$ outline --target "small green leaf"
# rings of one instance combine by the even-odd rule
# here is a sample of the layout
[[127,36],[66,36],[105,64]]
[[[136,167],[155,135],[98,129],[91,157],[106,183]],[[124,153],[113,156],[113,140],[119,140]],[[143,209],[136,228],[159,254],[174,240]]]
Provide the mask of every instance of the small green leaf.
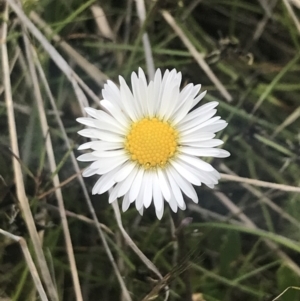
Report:
[[[282,291],[291,286],[299,286],[300,284],[300,279],[291,269],[286,266],[283,265],[278,269],[277,274],[277,282],[279,291]],[[282,301],[299,301],[300,299],[300,291],[294,290],[289,290],[279,298]]]
[[232,278],[233,275],[231,267],[234,262],[235,261],[236,261],[241,252],[241,247],[240,234],[236,231],[228,231],[221,248],[220,261],[220,271],[221,275],[230,278]]

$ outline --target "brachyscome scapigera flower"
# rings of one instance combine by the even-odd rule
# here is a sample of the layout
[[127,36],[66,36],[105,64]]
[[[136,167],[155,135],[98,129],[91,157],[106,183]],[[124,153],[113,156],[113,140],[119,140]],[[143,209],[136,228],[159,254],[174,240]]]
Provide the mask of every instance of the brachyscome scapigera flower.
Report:
[[219,173],[209,164],[198,157],[226,157],[230,155],[227,151],[215,147],[221,145],[222,141],[218,139],[214,139],[215,133],[225,128],[227,123],[219,117],[215,117],[217,102],[211,102],[193,109],[204,96],[206,92],[199,93],[201,85],[188,84],[180,91],[182,75],[175,70],[167,71],[162,75],[160,69],[157,70],[153,81],[147,82],[144,72],[140,68],[138,74],[133,72],[131,76],[131,90],[123,78],[119,76],[120,88],[111,81],[107,82],[102,91],[103,99],[101,103],[103,110],[98,110],[91,108],[86,108],[86,112],[92,117],[76,119],[90,128],[79,131],[79,135],[95,139],[80,146],[79,150],[90,149],[94,150],[78,157],[78,161],[94,161],[83,173],[83,176],[91,176],[96,174],[100,176],[92,190],[92,194],[101,194],[110,190],[109,203],[113,202],[119,197],[123,197],[122,207],[123,211],[127,210],[131,203],[135,202],[136,209],[142,214],[144,208],[148,208],[153,201],[157,217],[161,219],[164,209],[164,200],[168,203],[173,211],[177,212],[178,208],[184,210],[186,206],[183,194],[197,203],[198,198],[193,185],[200,186],[202,182],[212,189],[220,177]]

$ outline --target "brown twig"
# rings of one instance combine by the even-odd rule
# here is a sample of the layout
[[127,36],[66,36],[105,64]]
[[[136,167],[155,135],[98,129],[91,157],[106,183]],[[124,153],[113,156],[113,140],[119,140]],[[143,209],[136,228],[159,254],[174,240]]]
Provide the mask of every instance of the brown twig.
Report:
[[74,180],[74,179],[78,177],[79,174],[80,176],[83,170],[82,170],[77,173],[74,174],[67,179],[62,182],[57,186],[55,186],[43,193],[37,196],[38,199],[42,199],[48,195],[63,187]]

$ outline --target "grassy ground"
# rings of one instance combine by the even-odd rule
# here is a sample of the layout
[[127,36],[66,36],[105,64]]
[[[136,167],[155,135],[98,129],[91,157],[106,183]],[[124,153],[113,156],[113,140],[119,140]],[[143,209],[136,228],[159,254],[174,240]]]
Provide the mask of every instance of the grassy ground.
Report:
[[[136,8],[144,1],[23,0],[23,9],[10,0],[1,2],[1,46],[0,161],[0,300],[90,300],[164,300],[165,286],[169,287],[170,300],[217,301],[272,301],[288,287],[294,286],[276,300],[300,301],[300,208],[300,120],[299,81],[300,75],[299,0],[262,0],[146,1],[146,21],[141,25],[142,11]],[[188,209],[172,217],[168,209],[161,221],[157,220],[152,207],[141,218],[133,207],[121,215],[124,228],[122,233],[117,209],[108,204],[106,195],[90,196],[95,177],[83,180],[77,175],[87,164],[76,165],[77,146],[85,141],[76,132],[82,128],[75,120],[87,104],[96,107],[104,83],[108,78],[117,82],[119,73],[129,80],[131,72],[140,67],[149,71],[149,48],[142,42],[145,31],[149,38],[155,68],[175,68],[183,73],[183,82],[201,83],[208,93],[203,102],[219,100],[219,114],[230,123],[220,136],[225,141],[224,148],[231,152],[231,157],[210,162],[225,175],[215,190],[198,187],[199,205],[188,203]],[[188,225],[174,231],[183,222]]]

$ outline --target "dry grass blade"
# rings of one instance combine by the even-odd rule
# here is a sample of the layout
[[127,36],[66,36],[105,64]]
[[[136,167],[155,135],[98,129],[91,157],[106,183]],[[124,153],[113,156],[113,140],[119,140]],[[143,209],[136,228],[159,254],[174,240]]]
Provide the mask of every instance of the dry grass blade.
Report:
[[[51,300],[58,301],[58,296],[53,283],[51,277],[41,245],[40,239],[38,235],[25,191],[22,173],[20,164],[17,159],[13,156],[13,165],[17,195],[24,218],[33,243],[33,246],[36,253],[42,276],[44,282],[48,291]],[[6,42],[7,30],[7,23],[4,21],[2,28],[2,34],[1,38],[2,42],[2,64],[4,80],[5,97],[7,108],[8,121],[12,152],[19,158],[19,151],[16,127],[13,107],[13,103],[11,89],[9,66]],[[5,8],[4,20],[8,20],[8,7]]]
[[189,203],[187,206],[189,210],[201,214],[202,217],[206,220],[214,220],[222,222],[225,222],[236,225],[244,225],[239,221],[238,221],[232,217],[228,218],[227,216],[219,214],[209,210],[202,208],[198,205],[197,204]]
[[289,0],[289,2],[293,4],[295,6],[300,9],[300,0]]
[[[77,219],[83,222],[91,225],[95,225],[95,221],[94,221],[91,219],[86,217],[86,216],[79,214],[66,210],[66,212],[65,210],[67,216],[70,217]],[[106,226],[106,225],[102,223],[98,223],[99,226],[110,235],[114,235],[114,234],[111,229]],[[55,206],[48,204],[42,204],[41,207],[45,207],[50,210],[55,212],[60,211],[58,210],[60,209]]]
[[258,23],[255,31],[253,35],[253,41],[257,41],[261,36],[262,35],[267,24],[270,18],[271,17],[272,17],[272,13],[278,1],[279,0],[272,0],[269,5],[269,9],[271,13],[271,14],[269,14],[266,12],[264,16],[260,22]]
[[[90,7],[90,8],[94,17],[98,29],[101,35],[102,36],[113,41],[115,41],[115,35],[110,27],[106,16],[104,11],[101,6],[95,4]],[[103,79],[104,81],[107,79]]]
[[108,76],[102,72],[95,66],[88,61],[79,53],[66,42],[61,39],[61,37],[53,33],[53,32],[49,26],[34,12],[30,12],[30,18],[42,28],[46,33],[48,35],[66,52],[68,56],[74,60],[78,65],[79,66],[101,87],[103,87],[104,83],[108,80]]
[[[142,37],[144,50],[147,68],[148,74],[148,76],[150,80],[154,79],[154,75],[155,71],[154,63],[151,46],[149,38],[147,32],[144,32]],[[136,0],[136,5],[138,16],[140,20],[141,26],[141,28],[146,19],[146,12],[144,0]]]
[[283,292],[273,299],[272,300],[272,301],[276,301],[277,300],[281,297],[288,291],[292,289],[296,290],[300,290],[300,287],[290,286],[286,288]]
[[79,82],[82,86],[86,87],[86,91],[90,92],[89,94],[95,102],[100,99],[94,94],[90,90],[69,66],[63,58],[57,51],[48,41],[35,26],[28,18],[19,6],[12,0],[7,0],[8,3],[14,11],[18,17],[25,26],[35,37],[40,43],[60,69],[62,70],[73,86],[74,91],[81,107],[82,112],[84,112],[84,107],[88,106],[88,102],[85,95],[79,86],[77,82]]
[[187,7],[184,13],[181,18],[181,20],[185,20],[192,12],[203,0],[194,0],[190,2]]
[[154,272],[159,278],[159,279],[163,279],[163,277],[159,271],[156,267],[144,254],[137,246],[133,241],[126,231],[123,226],[120,212],[117,200],[112,203],[112,204],[118,226],[126,242],[132,249],[140,258],[150,270]]
[[221,179],[226,181],[230,181],[243,183],[261,187],[270,188],[283,191],[299,193],[300,191],[300,187],[293,186],[282,184],[275,183],[263,181],[255,179],[240,177],[238,176],[221,173]]
[[162,14],[163,16],[167,22],[172,28],[176,33],[182,41],[196,61],[203,70],[214,84],[224,98],[228,101],[232,101],[232,97],[229,93],[224,86],[216,76],[205,61],[202,54],[200,54],[181,29],[177,24],[175,20],[171,15],[170,13],[164,10],[163,9]]
[[[131,248],[139,257],[146,266],[152,271],[162,280],[164,278],[156,267],[144,254],[137,246],[133,241],[126,231],[123,226],[120,212],[117,200],[112,203],[112,204],[114,211],[114,212],[118,226],[126,242]],[[169,296],[169,292],[167,287],[165,300],[167,300]]]
[[41,200],[50,194],[52,194],[56,190],[61,188],[66,185],[72,181],[80,175],[81,175],[81,171],[79,169],[79,171],[71,176],[67,179],[60,183],[60,185],[56,187],[56,186],[48,190],[37,196],[37,198]]
[[[30,74],[32,80],[34,95],[37,105],[43,135],[45,140],[46,146],[46,150],[50,167],[51,172],[54,174],[53,179],[53,183],[54,187],[60,187],[60,181],[57,173],[55,173],[57,168],[55,160],[54,152],[50,135],[48,134],[49,128],[43,103],[42,95],[40,90],[38,77],[37,76],[33,60],[32,47],[27,37],[27,33],[24,29],[24,34],[23,34]],[[76,264],[70,233],[66,216],[63,198],[61,189],[59,188],[55,190],[55,194],[58,202],[59,209],[62,225],[70,266],[74,287],[76,298],[76,300],[83,301]]]
[[[300,229],[300,222],[286,212],[267,197],[259,190],[248,184],[242,183],[241,186],[248,190],[262,202],[266,204],[276,212],[280,214],[281,218],[282,217]],[[224,171],[228,174],[234,175],[236,176],[228,167],[223,164],[222,167],[223,171]]]
[[271,138],[273,138],[280,132],[285,128],[297,120],[300,116],[300,107],[299,107],[293,111],[280,125],[276,128],[271,136]]
[[30,253],[26,242],[24,238],[19,236],[14,235],[4,230],[0,229],[0,234],[1,234],[19,243],[23,253],[29,270],[33,279],[36,288],[42,301],[48,301],[48,300],[47,296],[43,287],[37,270],[33,260]]
[[293,10],[292,6],[290,4],[287,0],[282,0],[284,4],[285,5],[287,10],[295,24],[296,27],[300,35],[300,24],[298,19],[296,15]]
[[267,16],[271,17],[272,13],[271,9],[270,9],[268,1],[264,0],[260,0],[257,2],[259,2],[261,6],[264,10]]

